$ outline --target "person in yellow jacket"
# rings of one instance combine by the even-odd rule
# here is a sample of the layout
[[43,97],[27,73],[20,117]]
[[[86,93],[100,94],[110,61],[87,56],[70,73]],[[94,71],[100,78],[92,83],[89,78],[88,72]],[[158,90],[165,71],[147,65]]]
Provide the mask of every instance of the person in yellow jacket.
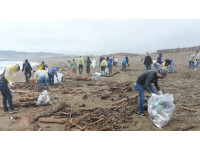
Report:
[[[14,106],[12,100],[12,94],[8,86],[8,82],[11,87],[12,85],[12,84],[11,80],[13,76],[15,76],[16,73],[20,70],[20,66],[17,64],[18,65],[13,65],[7,66],[3,73],[2,74],[0,80],[0,90],[2,94],[3,98],[3,104],[4,112],[15,113],[19,111],[18,109],[14,109]],[[7,102],[8,102],[10,111],[9,111],[7,106]]]
[[47,70],[45,69],[49,67],[44,63],[44,62],[43,60],[42,62],[38,69],[41,70]]
[[81,55],[78,61],[79,65],[79,74],[83,74],[82,73],[84,62],[82,57]]
[[102,75],[105,75],[105,69],[107,66],[108,65],[106,60],[105,59],[104,57],[101,63],[101,69]]
[[46,89],[49,90],[49,87],[47,82],[47,78],[48,74],[47,75],[47,70],[39,70],[35,71],[35,69],[33,72],[34,78],[36,81],[37,82],[38,80],[39,84],[39,91],[42,91],[42,83],[44,82],[46,86]]

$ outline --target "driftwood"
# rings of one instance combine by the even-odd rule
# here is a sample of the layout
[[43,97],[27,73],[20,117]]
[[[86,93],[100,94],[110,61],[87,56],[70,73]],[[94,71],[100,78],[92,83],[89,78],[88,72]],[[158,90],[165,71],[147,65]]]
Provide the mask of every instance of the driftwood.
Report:
[[41,117],[43,118],[39,118],[39,121],[45,123],[54,123],[65,124],[66,123],[66,119],[58,119],[51,117],[47,118]]
[[65,102],[61,102],[63,103],[60,103],[53,107],[52,112],[53,113],[55,113],[59,111],[65,107]]
[[110,75],[100,75],[103,77],[112,77],[117,74],[121,72],[118,71]]
[[91,115],[89,114],[91,113],[87,113],[77,118],[70,122],[70,127],[73,127],[77,125],[80,121],[84,120]]
[[91,81],[91,79],[87,78],[75,77],[72,77],[68,78],[69,80],[78,81]]
[[123,99],[116,102],[111,105],[115,106],[113,105],[118,105],[124,102],[135,99],[136,98],[138,97],[136,96],[132,96],[128,98],[123,98]]
[[51,111],[52,113],[52,108],[47,110],[44,112],[43,112],[37,116],[34,120],[35,121],[37,121],[39,118],[44,117],[51,116],[52,115]]
[[194,112],[197,112],[197,110],[186,107],[182,106],[180,106],[182,109]]

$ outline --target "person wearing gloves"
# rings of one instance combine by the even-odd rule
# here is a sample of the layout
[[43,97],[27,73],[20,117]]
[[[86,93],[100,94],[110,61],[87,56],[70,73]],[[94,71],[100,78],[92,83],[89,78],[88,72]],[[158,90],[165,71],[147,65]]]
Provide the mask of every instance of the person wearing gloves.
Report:
[[83,58],[82,59],[81,55],[78,61],[79,65],[79,74],[82,74],[83,67],[84,63]]
[[[27,84],[31,76],[31,74],[32,68],[29,62],[28,63],[28,58],[27,60],[26,58],[25,63],[23,63],[22,73],[25,69],[25,73],[23,74],[25,74],[26,82]],[[28,77],[28,75],[29,75],[29,76]]]
[[124,55],[121,60],[122,66],[122,70],[126,70],[126,62],[127,64],[126,59]]
[[56,75],[58,81],[59,81],[58,78],[57,72],[59,68],[60,67],[53,67],[49,69],[48,72],[49,80],[49,84],[53,86],[54,84],[54,75]]
[[42,91],[42,83],[44,82],[46,86],[46,89],[49,90],[49,87],[47,81],[47,71],[45,70],[36,70],[38,71],[33,71],[34,78],[37,83],[38,80],[39,84],[39,91]]
[[[0,80],[0,90],[2,94],[3,98],[3,104],[4,112],[15,113],[19,111],[18,109],[15,109],[12,101],[12,95],[11,91],[8,86],[8,82],[11,87],[12,85],[12,84],[11,80],[13,76],[15,76],[16,73],[20,70],[20,66],[18,64],[16,65],[7,66],[3,73],[2,74]],[[9,110],[7,106],[7,105],[7,101],[9,105]]]
[[162,91],[161,91],[159,86],[158,83],[158,78],[163,78],[165,77],[166,79],[168,71],[167,67],[162,67],[162,68],[157,71],[158,72],[151,70],[146,71],[139,76],[135,84],[135,88],[139,93],[139,101],[138,103],[139,113],[141,116],[145,116],[143,112],[143,104],[145,96],[144,95],[144,90],[146,90],[153,95],[157,94],[155,90],[151,84],[151,83],[155,83],[154,84],[157,89],[159,94],[162,95]]
[[101,63],[101,71],[102,73],[100,74],[105,75],[105,69],[107,66],[108,65],[106,60],[105,59],[104,57]]
[[169,64],[170,66],[170,72],[169,70],[170,74],[172,71],[174,74],[174,61],[169,59],[165,59],[164,64],[163,62],[164,67],[168,67]]

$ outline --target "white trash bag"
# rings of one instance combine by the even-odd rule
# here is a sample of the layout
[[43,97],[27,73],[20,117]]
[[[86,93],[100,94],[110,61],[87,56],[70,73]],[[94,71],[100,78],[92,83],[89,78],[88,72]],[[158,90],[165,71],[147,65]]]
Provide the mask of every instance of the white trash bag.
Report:
[[98,81],[100,79],[101,73],[96,72],[96,73],[93,74],[92,79],[93,80]]
[[47,90],[46,90],[40,94],[37,101],[36,105],[45,105],[52,104],[49,97]]
[[173,103],[174,97],[173,99],[173,94],[171,94],[167,93],[163,95],[159,95],[151,96],[148,102],[148,112],[151,118],[151,119],[156,126],[161,129],[164,126],[169,122],[173,115],[173,113],[175,109],[175,105]]
[[96,60],[95,59],[91,62],[93,63],[91,65],[94,69],[96,65]]

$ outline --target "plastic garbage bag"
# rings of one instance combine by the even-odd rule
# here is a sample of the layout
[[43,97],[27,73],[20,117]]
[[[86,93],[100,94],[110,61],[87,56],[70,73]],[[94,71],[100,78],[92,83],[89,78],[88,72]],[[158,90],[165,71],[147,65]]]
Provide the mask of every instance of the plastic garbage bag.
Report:
[[109,69],[107,68],[105,68],[105,75],[109,75]]
[[96,72],[96,73],[93,74],[92,79],[93,80],[98,81],[100,79],[101,73]]
[[94,69],[96,65],[96,60],[95,59],[91,62],[93,63],[91,65]]
[[163,95],[159,95],[151,96],[148,102],[148,112],[151,118],[151,119],[156,126],[161,129],[164,126],[169,122],[173,115],[173,113],[175,109],[175,105],[173,103],[174,97],[173,99],[173,94],[171,94],[167,93]]
[[57,72],[58,80],[57,79],[57,78],[54,74],[54,84],[60,83],[62,80],[62,73]]
[[46,90],[40,94],[37,101],[36,105],[45,105],[52,104],[49,97],[47,90]]

